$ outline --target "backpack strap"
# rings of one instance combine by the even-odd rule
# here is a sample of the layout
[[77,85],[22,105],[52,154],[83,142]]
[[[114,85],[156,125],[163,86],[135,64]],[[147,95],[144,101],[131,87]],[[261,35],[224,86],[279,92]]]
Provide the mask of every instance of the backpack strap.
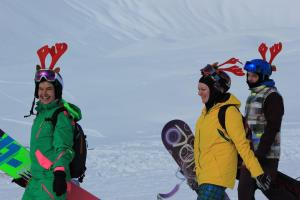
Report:
[[226,127],[225,121],[225,117],[226,111],[228,107],[233,106],[237,109],[240,110],[233,104],[226,104],[228,105],[221,106],[221,107],[218,113],[218,119],[220,124],[223,129],[227,132]]
[[67,109],[63,106],[59,108],[54,111],[54,113],[53,113],[51,118],[46,118],[45,121],[51,121],[52,124],[55,130],[55,127],[57,122],[58,114],[62,112],[67,111]]

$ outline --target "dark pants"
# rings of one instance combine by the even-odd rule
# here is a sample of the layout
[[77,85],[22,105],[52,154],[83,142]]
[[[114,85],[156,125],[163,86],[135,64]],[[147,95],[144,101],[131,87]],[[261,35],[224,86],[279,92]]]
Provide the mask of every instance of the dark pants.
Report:
[[[272,178],[272,182],[271,187],[267,192],[263,192],[266,197],[271,200],[291,200],[295,199],[289,192],[285,190],[276,183],[276,177],[278,166],[278,159],[266,159],[260,163],[265,173],[268,173]],[[238,199],[241,200],[255,200],[255,192],[258,188],[256,184],[256,180],[252,178],[250,173],[245,166],[242,166],[240,170],[240,174],[238,188]]]

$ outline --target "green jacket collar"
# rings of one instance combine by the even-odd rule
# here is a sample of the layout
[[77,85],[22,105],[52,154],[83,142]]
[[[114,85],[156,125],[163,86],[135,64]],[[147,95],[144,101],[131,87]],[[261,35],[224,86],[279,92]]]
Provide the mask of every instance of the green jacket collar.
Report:
[[48,104],[42,104],[39,100],[36,104],[37,106],[35,107],[37,108],[35,108],[38,113],[46,110],[50,110],[59,106],[59,104],[60,100],[56,99],[58,100],[55,100],[52,102]]
[[39,101],[35,104],[37,105],[35,109],[39,113],[43,111],[51,110],[52,109],[56,109],[63,106],[67,109],[68,112],[75,121],[78,121],[82,119],[81,110],[75,105],[71,103],[69,103],[63,99],[56,100],[48,104],[43,104]]

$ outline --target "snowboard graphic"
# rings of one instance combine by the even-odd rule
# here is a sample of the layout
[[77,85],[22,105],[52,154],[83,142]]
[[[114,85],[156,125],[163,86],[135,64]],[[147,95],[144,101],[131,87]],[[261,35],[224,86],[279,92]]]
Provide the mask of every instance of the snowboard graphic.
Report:
[[[194,158],[194,148],[193,150],[194,142],[194,137],[193,133],[190,128],[185,122],[181,120],[176,119],[167,123],[163,128],[161,135],[163,144],[174,159],[178,165],[182,174],[183,174],[186,179],[188,183],[196,183],[195,163]],[[179,184],[168,194],[159,194],[158,199],[168,198],[174,195],[179,189]],[[224,200],[229,200],[229,198],[225,192]]]
[[194,137],[192,132],[189,126],[184,122],[180,120],[172,120],[165,125],[162,131],[161,135],[163,144],[174,159],[178,165],[181,171],[187,180],[196,180],[194,157],[193,153]]
[[[185,122],[181,120],[176,119],[167,123],[164,127],[162,131],[162,141],[164,145],[168,151],[172,156],[180,168],[187,180],[195,179],[195,175],[194,166],[195,168],[193,153],[194,152],[193,148],[194,136],[190,128]],[[280,186],[294,195],[295,199],[300,199],[300,181],[292,178],[283,173],[278,171],[277,176],[277,181]],[[167,198],[170,196],[168,195],[165,197]],[[225,199],[229,199],[227,196]]]
[[30,159],[28,150],[17,142],[15,140],[5,133],[0,129],[0,170],[4,172],[10,176],[10,177],[15,178],[27,177],[29,173],[30,165]]
[[[29,151],[19,143],[12,138],[6,133],[0,129],[0,170],[4,172],[9,176],[13,178],[24,178],[25,180],[29,180],[31,176],[30,173],[30,163],[31,165]],[[68,182],[67,195],[67,200],[101,200],[71,181]]]

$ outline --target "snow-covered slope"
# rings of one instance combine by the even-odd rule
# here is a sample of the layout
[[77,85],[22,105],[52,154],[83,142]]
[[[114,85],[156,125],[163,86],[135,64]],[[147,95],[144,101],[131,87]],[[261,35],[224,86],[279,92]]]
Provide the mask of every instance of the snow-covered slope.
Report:
[[[66,99],[76,104],[82,109],[83,117],[82,124],[88,136],[90,149],[88,160],[88,174],[84,186],[104,199],[155,199],[156,193],[168,191],[177,181],[174,175],[176,165],[164,149],[160,141],[160,131],[166,122],[174,118],[180,118],[186,121],[193,127],[202,107],[201,102],[197,94],[197,84],[199,77],[199,69],[206,64],[216,61],[222,62],[234,55],[244,61],[260,57],[257,48],[261,41],[270,45],[279,41],[283,42],[283,49],[274,62],[278,67],[278,71],[273,76],[284,98],[285,104],[285,114],[282,133],[283,147],[281,169],[294,177],[300,174],[297,169],[298,149],[299,143],[296,138],[300,128],[298,99],[300,82],[297,71],[300,49],[300,25],[298,9],[300,5],[298,0],[275,1],[203,0],[109,0],[92,0],[84,2],[79,0],[26,1],[10,0],[1,0],[0,5],[1,42],[0,49],[0,97],[1,101],[0,118],[1,129],[6,130],[25,145],[29,144],[29,136],[32,119],[23,118],[29,111],[33,95],[33,77],[35,66],[39,62],[35,51],[45,44],[53,45],[56,41],[66,41],[69,45],[69,49],[59,62],[65,83],[64,94]],[[3,177],[0,181],[0,194],[7,199],[20,199],[23,189],[18,189]],[[237,95],[244,104],[248,92],[244,78],[232,77],[233,81],[231,91]],[[174,199],[195,199],[195,195],[185,186]],[[233,199],[237,196],[235,190],[229,192]]]

